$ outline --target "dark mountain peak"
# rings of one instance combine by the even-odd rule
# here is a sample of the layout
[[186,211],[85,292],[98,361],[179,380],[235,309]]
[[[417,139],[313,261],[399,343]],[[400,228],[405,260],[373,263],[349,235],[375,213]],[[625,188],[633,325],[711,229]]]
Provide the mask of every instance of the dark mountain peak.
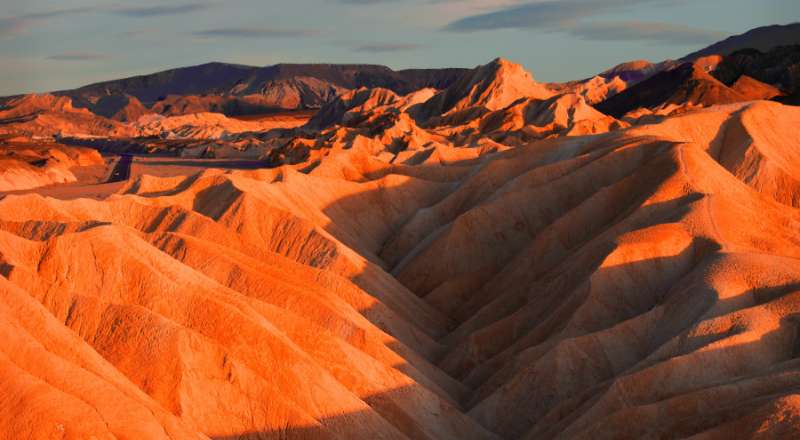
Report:
[[716,79],[697,63],[685,62],[671,69],[660,72],[628,89],[598,104],[596,108],[606,114],[619,118],[631,111],[642,107],[652,109],[669,103],[678,104],[709,105],[741,101],[739,94]]
[[691,61],[704,56],[717,54],[722,55],[729,55],[736,51],[743,49],[756,49],[760,51],[765,52],[779,46],[800,44],[800,23],[792,23],[784,25],[772,25],[755,28],[739,35],[735,35],[713,44],[705,48],[690,54],[681,59],[681,61]]

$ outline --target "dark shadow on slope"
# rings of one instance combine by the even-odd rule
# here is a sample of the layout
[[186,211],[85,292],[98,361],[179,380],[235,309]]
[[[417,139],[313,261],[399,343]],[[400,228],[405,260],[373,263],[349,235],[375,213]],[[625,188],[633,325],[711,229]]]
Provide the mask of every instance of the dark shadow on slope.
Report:
[[[437,440],[445,438],[460,439],[496,439],[499,438],[484,429],[465,415],[454,417],[443,417],[444,412],[452,414],[452,408],[428,402],[428,409],[414,404],[413,396],[419,393],[418,386],[414,385],[366,396],[361,399],[373,408],[377,408],[382,417],[390,423],[392,427],[384,431],[371,431],[370,426],[374,427],[374,419],[367,416],[365,411],[345,413],[339,416],[319,420],[319,425],[307,426],[285,426],[257,431],[218,435],[207,433],[212,440],[251,440],[260,439],[303,440],[336,439],[371,440],[377,438],[405,438],[417,440]],[[415,419],[408,412],[416,411],[419,418]],[[448,427],[436,426],[437,423],[448,423]],[[363,434],[358,431],[359,426],[364,427]],[[396,404],[405,400],[404,407]]]
[[[633,382],[636,387],[626,390],[626,405],[606,407],[613,411],[605,414],[595,407],[607,393],[621,392],[612,386],[630,373],[623,373],[588,389],[576,396],[554,405],[538,419],[533,430],[497,435],[498,439],[521,438],[526,435],[532,438],[549,438],[560,435],[594,432],[599,434],[624,437],[657,436],[681,438],[713,430],[743,438],[748,438],[763,428],[764,422],[779,410],[772,405],[776,400],[800,392],[800,380],[784,375],[778,382],[773,374],[795,369],[797,365],[798,321],[794,315],[788,315],[781,320],[780,327],[761,336],[759,340],[692,355],[710,360],[723,358],[740,359],[737,365],[715,370],[696,371],[699,382],[682,381],[679,374],[664,379],[650,391],[647,379]],[[279,439],[283,440],[340,438],[335,435],[336,426],[357,426],[367,421],[362,413],[356,412],[321,421],[319,426],[288,426],[272,429],[221,435],[209,435],[215,440]],[[409,439],[436,440],[442,438],[419,427],[419,421],[399,417],[392,423]],[[406,390],[394,390],[362,398],[367,403],[374,406],[396,399],[398,393],[413,392],[413,386]],[[771,433],[796,432],[798,421],[794,418],[786,418],[770,424]],[[783,347],[777,349],[775,359],[765,362],[758,360],[761,346]],[[672,409],[666,413],[654,412],[646,407],[662,403]],[[375,433],[365,431],[362,435],[346,437],[365,440],[375,438]],[[592,413],[592,419],[581,421],[579,417]],[[700,407],[709,409],[701,413],[694,410]]]
[[[440,364],[446,370],[477,390],[469,402],[466,407],[472,407],[490,395],[520,371],[541,361],[551,361],[556,357],[555,349],[558,343],[568,340],[580,345],[582,340],[602,334],[608,335],[614,332],[616,326],[628,321],[631,331],[637,331],[633,323],[636,318],[646,314],[666,301],[674,283],[686,276],[712,250],[694,240],[680,254],[627,263],[611,267],[595,268],[604,257],[603,248],[595,248],[596,256],[589,259],[578,258],[578,264],[594,260],[593,268],[577,274],[571,267],[565,268],[564,274],[549,282],[535,283],[532,287],[527,302],[512,313],[468,334]],[[657,332],[650,328],[641,328],[641,338],[650,342],[644,345],[638,340],[631,341],[631,349],[643,357],[655,350],[667,339],[681,329],[679,325],[676,329],[662,329]],[[598,359],[592,366],[582,365],[583,371],[576,370],[573,382],[579,381],[581,372],[593,380],[618,373],[621,361],[609,362],[601,351],[596,353]],[[598,348],[589,343],[585,349],[588,357]],[[591,384],[580,384],[580,389]]]
[[133,157],[129,154],[122,154],[109,175],[108,179],[103,183],[111,183],[128,180],[130,176],[130,170]]
[[[610,380],[586,390],[579,396],[553,408],[527,435],[545,438],[591,432],[602,432],[609,436],[676,438],[685,438],[709,431],[718,431],[719,438],[749,438],[764,427],[768,417],[781,413],[779,408],[769,409],[770,402],[800,392],[800,379],[795,375],[788,374],[800,366],[798,313],[790,313],[781,318],[779,328],[767,332],[754,341],[702,351],[679,352],[648,366],[628,371]],[[797,432],[800,419],[779,417],[779,421],[770,427],[775,432]],[[731,330],[712,339],[696,341],[704,346],[737,335],[747,329],[733,326]],[[587,413],[593,413],[594,420],[585,421],[578,427],[570,427]],[[621,392],[626,396],[624,405],[612,404]],[[660,364],[669,364],[672,369],[686,374],[664,373],[666,367]],[[763,347],[772,347],[772,359],[764,357]],[[630,376],[628,388],[619,384]],[[655,405],[662,405],[662,412],[654,409]],[[702,368],[689,365],[690,360]],[[719,368],[708,368],[716,363]],[[642,379],[648,375],[653,376],[648,380]],[[770,438],[785,438],[779,435]]]
[[[575,168],[574,174],[566,174],[532,188],[525,187],[503,194],[488,202],[480,201],[440,229],[442,237],[423,249],[414,250],[419,254],[412,260],[405,256],[406,267],[399,274],[399,279],[434,304],[439,303],[442,310],[461,324],[496,297],[492,283],[500,274],[507,273],[510,265],[543,235],[556,229],[555,225],[567,223],[572,231],[561,231],[563,246],[570,248],[593,238],[637,210],[659,184],[674,172],[674,164],[663,154],[666,144],[656,143],[648,146],[654,153],[639,166],[629,165],[632,169],[610,179],[605,186],[595,182],[601,178],[591,178],[593,161]],[[436,271],[427,271],[416,260],[430,257],[430,249],[445,250],[451,241],[462,248],[471,258],[469,267],[455,265],[455,269],[446,268],[449,279]],[[541,272],[549,259],[528,255],[532,262],[532,270]],[[553,190],[574,191],[558,199],[552,198]],[[462,305],[448,309],[441,306],[449,298]],[[519,288],[517,283],[497,288],[497,293]],[[490,248],[485,251],[486,258],[481,258],[480,245],[495,247],[495,252]],[[428,275],[420,281],[419,273]],[[507,221],[510,215],[516,222]],[[434,240],[433,234],[425,239]],[[490,235],[486,233],[486,229],[494,232]],[[570,220],[585,219],[579,222]],[[457,257],[451,253],[450,258]]]

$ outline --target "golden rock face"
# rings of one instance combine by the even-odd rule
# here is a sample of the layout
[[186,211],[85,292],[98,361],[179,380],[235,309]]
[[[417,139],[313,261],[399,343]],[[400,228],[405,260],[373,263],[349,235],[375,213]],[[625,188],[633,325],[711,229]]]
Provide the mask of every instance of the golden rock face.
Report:
[[[550,92],[503,59],[477,69],[450,90],[402,96],[380,89],[352,91],[325,108],[305,128],[283,132],[311,117],[240,121],[217,114],[169,117],[195,144],[180,144],[182,157],[136,157],[120,164],[89,149],[55,143],[45,148],[12,124],[24,141],[8,141],[0,165],[0,279],[0,438],[457,439],[698,437],[703,438],[789,438],[800,434],[797,367],[800,278],[800,108],[758,100],[657,115],[647,124],[631,125],[595,111],[581,94]],[[53,118],[78,118],[70,104],[59,101]],[[198,160],[195,149],[214,144],[217,159]],[[135,130],[143,122],[113,121],[114,130]],[[227,128],[239,123],[263,125],[234,135]],[[126,168],[120,181],[108,178],[118,166]]]

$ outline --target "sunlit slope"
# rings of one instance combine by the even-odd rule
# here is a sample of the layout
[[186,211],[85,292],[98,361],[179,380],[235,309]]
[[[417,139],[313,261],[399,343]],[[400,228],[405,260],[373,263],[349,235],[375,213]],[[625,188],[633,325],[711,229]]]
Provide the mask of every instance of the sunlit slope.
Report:
[[[179,177],[136,176],[108,198],[63,200],[29,193],[0,198],[0,331],[6,344],[0,350],[0,400],[8,410],[0,418],[2,438],[215,438],[462,439],[789,436],[798,434],[797,314],[800,310],[800,211],[798,109],[766,101],[718,106],[666,118],[657,124],[586,131],[597,134],[521,141],[513,148],[490,139],[456,148],[451,133],[423,129],[406,112],[390,112],[392,106],[415,105],[390,93],[359,91],[348,97],[366,118],[341,125],[348,104],[329,114],[337,122],[315,139],[295,139],[279,152],[297,159],[271,169],[244,171],[209,170]],[[549,102],[560,120],[572,114],[557,103],[603,121],[575,95],[548,100],[529,97],[489,112],[502,130],[529,125],[532,112]],[[413,148],[393,149],[392,138]]]

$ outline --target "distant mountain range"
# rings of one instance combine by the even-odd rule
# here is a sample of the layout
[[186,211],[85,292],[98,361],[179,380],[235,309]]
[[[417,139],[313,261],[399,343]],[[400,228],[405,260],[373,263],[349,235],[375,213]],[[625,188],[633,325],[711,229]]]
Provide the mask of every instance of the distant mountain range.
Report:
[[[134,120],[147,113],[174,115],[208,112],[222,113],[230,116],[267,113],[276,111],[319,108],[346,92],[361,88],[384,88],[401,95],[425,88],[443,90],[463,79],[472,69],[454,68],[393,70],[387,66],[362,64],[279,64],[263,67],[213,62],[200,65],[167,70],[151,74],[100,82],[74,89],[57,91],[53,95],[70,97],[75,108],[86,108],[96,114],[120,121]],[[600,74],[592,84],[585,80],[584,93],[591,104],[598,103],[627,88],[626,103],[621,105],[622,98],[604,108],[617,116],[637,105],[639,91],[629,88],[661,72],[666,72],[686,62],[692,62],[710,54],[728,55],[744,49],[755,49],[746,56],[738,54],[733,63],[727,63],[724,82],[730,86],[742,73],[779,88],[789,96],[795,95],[795,58],[780,58],[796,53],[790,49],[768,56],[757,55],[776,47],[800,44],[800,23],[761,27],[726,39],[675,61],[669,60],[655,64],[643,61],[624,63]],[[580,82],[551,85],[557,90],[567,84],[580,84]],[[773,71],[777,65],[781,72]]]
[[102,97],[109,95],[128,95],[136,98],[146,106],[151,107],[162,101],[179,96],[227,96],[231,100],[228,104],[216,102],[224,113],[227,108],[233,113],[245,103],[257,110],[315,108],[319,107],[344,91],[364,87],[382,87],[401,94],[428,87],[441,89],[451,84],[467,70],[458,68],[393,70],[382,65],[318,64],[279,64],[263,67],[259,67],[214,62],[195,66],[173,69],[151,74],[91,84],[77,89],[60,91],[54,93],[93,103]]

